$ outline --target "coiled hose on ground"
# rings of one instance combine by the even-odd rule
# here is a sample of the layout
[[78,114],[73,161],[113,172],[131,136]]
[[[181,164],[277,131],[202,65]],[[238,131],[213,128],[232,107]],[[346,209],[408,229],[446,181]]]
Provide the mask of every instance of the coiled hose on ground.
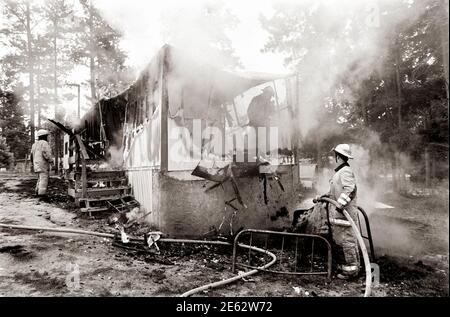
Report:
[[[270,262],[258,268],[242,274],[233,277],[228,279],[208,284],[191,290],[180,295],[180,297],[187,297],[208,289],[215,288],[226,285],[241,279],[255,274],[270,267],[276,262],[277,258],[273,253],[256,247],[243,244],[239,244],[239,246],[269,255],[272,259]],[[114,234],[74,229],[43,227],[29,226],[5,224],[0,223],[0,228],[17,229],[27,230],[42,231],[77,234],[88,235],[109,238],[115,238]],[[217,245],[232,246],[232,244],[227,242],[219,241],[190,240],[188,239],[161,239],[157,241],[168,243],[180,243],[203,244]],[[131,238],[131,240],[138,241],[142,241],[141,239]]]
[[[272,259],[270,262],[261,267],[225,280],[212,283],[193,289],[180,295],[182,297],[186,297],[208,289],[214,288],[226,285],[241,279],[255,274],[272,266],[276,261],[276,256],[271,252],[252,246],[241,244],[238,245],[241,247],[247,248],[269,255]],[[107,238],[115,238],[114,234],[74,229],[29,226],[5,224],[0,223],[0,227],[12,229],[16,229],[42,231],[77,234],[97,236]],[[366,277],[366,285],[364,297],[370,296],[371,290],[371,283],[372,279],[370,263],[366,247],[359,231],[356,225],[346,210],[342,211],[349,222],[350,222],[362,251],[365,265]],[[192,240],[184,239],[161,239],[158,241],[169,243],[185,243],[200,244],[221,245],[232,246],[229,242],[215,241]],[[328,202],[334,204],[335,206],[339,206],[337,202],[331,199],[325,197],[321,197],[320,201]],[[131,238],[131,240],[135,240],[141,241],[141,239]]]
[[[364,241],[358,228],[353,220],[344,208],[343,213],[346,218],[350,223],[354,232],[361,249],[363,256],[365,266],[366,278],[366,283],[364,297],[369,297],[371,293],[372,275],[370,262],[367,250]],[[328,202],[338,207],[341,206],[336,201],[326,197],[321,197],[317,201]]]
[[245,273],[237,275],[231,278],[224,280],[211,283],[191,290],[180,295],[180,297],[187,297],[200,292],[208,289],[215,288],[229,284],[243,278],[253,275],[257,273],[261,270],[265,270],[271,266],[275,263],[277,259],[275,255],[269,251],[265,250],[255,247],[242,244],[239,244],[239,246],[253,250],[259,252],[266,254],[272,257],[272,260],[268,263],[262,266]]

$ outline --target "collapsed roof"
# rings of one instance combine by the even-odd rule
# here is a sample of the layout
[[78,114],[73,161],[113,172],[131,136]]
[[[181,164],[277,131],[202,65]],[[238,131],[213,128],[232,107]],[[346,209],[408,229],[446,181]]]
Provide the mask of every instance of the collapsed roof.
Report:
[[110,143],[120,147],[123,133],[124,123],[138,126],[150,118],[156,109],[161,103],[161,83],[163,76],[166,76],[169,99],[169,115],[173,114],[179,107],[184,107],[189,118],[201,118],[207,108],[221,105],[225,102],[231,102],[238,95],[253,87],[282,77],[273,75],[261,74],[253,76],[232,73],[204,63],[176,48],[165,44],[142,72],[136,82],[125,91],[113,98],[99,100],[83,117],[77,131],[83,131],[88,141],[108,140]]

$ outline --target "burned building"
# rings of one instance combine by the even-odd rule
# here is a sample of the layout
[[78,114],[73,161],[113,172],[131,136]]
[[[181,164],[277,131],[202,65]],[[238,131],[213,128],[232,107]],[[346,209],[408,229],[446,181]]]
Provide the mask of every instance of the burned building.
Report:
[[[100,101],[82,118],[81,123],[76,129],[84,142],[106,160],[108,166],[126,173],[129,191],[149,215],[146,219],[151,225],[171,236],[201,236],[209,233],[226,234],[235,232],[241,228],[279,228],[290,224],[293,211],[298,202],[299,176],[296,153],[296,126],[294,122],[298,114],[298,94],[296,77],[258,76],[249,76],[227,72],[198,62],[177,49],[167,45],[162,48],[129,89],[114,98]],[[268,116],[267,127],[254,127],[249,124],[248,109],[253,100],[268,90],[271,86],[273,110]],[[70,155],[70,147],[65,149],[66,163]]]

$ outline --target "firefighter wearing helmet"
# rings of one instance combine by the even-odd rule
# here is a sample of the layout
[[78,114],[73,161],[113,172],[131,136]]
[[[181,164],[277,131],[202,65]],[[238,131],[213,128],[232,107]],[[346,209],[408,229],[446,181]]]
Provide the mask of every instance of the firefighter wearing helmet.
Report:
[[33,171],[38,174],[38,180],[36,186],[35,192],[37,196],[45,200],[47,196],[47,191],[49,176],[50,164],[53,160],[50,146],[47,139],[49,134],[47,130],[42,129],[37,132],[36,136],[37,140],[32,146],[31,153],[31,159]]
[[336,164],[335,173],[330,181],[330,192],[326,195],[339,203],[339,207],[330,206],[330,218],[333,241],[335,245],[337,260],[337,264],[339,273],[337,277],[343,279],[358,276],[360,265],[359,251],[357,241],[350,223],[343,214],[342,210],[345,209],[354,221],[358,224],[358,214],[356,198],[357,191],[356,180],[354,173],[351,168],[348,161],[353,158],[351,154],[351,150],[349,144],[338,144],[333,150]]

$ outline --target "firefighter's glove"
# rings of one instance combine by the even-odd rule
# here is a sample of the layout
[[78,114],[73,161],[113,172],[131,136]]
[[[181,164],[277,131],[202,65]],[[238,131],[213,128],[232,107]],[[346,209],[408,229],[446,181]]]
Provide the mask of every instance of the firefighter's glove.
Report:
[[314,204],[318,203],[322,196],[315,196],[317,197],[313,198],[313,203],[316,203]]
[[313,200],[314,203],[316,203],[320,202],[321,199],[325,197],[325,198],[329,198],[329,195],[327,194],[323,194],[325,195],[320,195],[316,196]]
[[343,214],[344,207],[343,206],[339,204],[336,208],[336,212],[337,211],[342,214]]

